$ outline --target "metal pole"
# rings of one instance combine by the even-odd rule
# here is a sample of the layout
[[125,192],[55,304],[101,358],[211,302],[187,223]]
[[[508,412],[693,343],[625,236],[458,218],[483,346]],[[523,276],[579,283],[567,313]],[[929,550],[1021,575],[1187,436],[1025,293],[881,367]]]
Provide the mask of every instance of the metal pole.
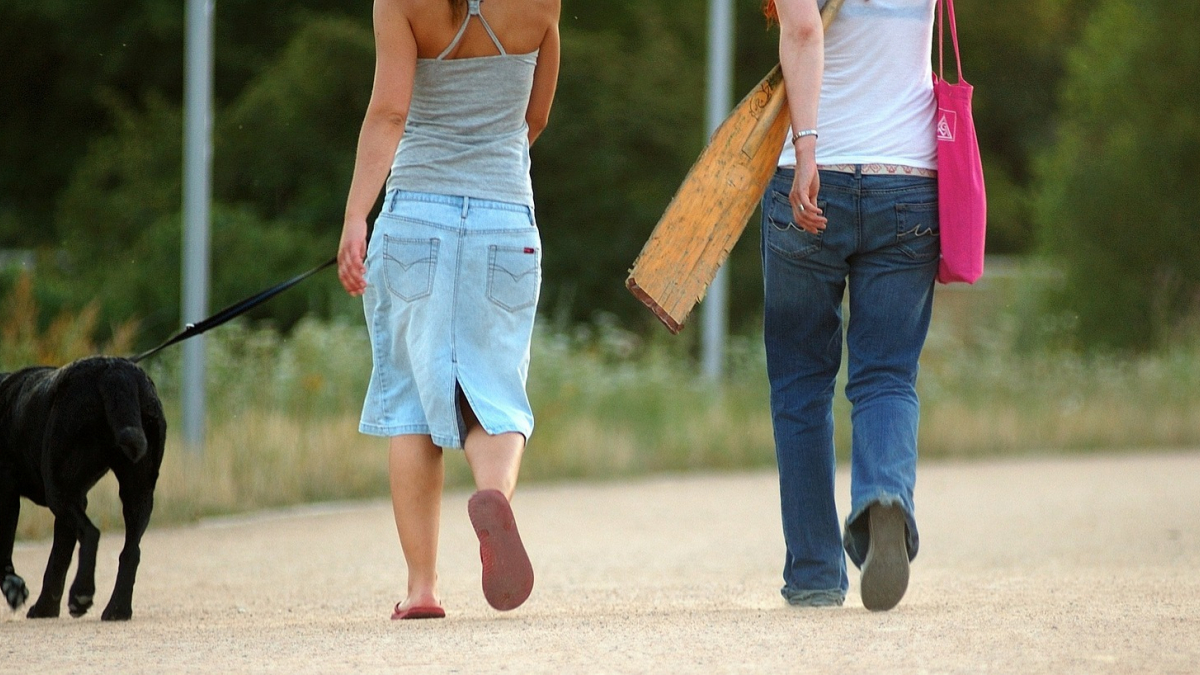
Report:
[[[734,28],[733,0],[710,0],[707,106],[706,127],[709,136],[727,117],[732,107]],[[723,376],[728,326],[728,296],[729,292],[728,263],[717,272],[708,290],[701,308],[703,316],[702,351],[702,372],[707,379],[718,380]]]
[[[208,313],[210,250],[210,216],[212,145],[211,140],[212,118],[213,22],[214,0],[186,0],[186,32],[183,206],[183,253],[182,315],[184,325],[202,320]],[[197,336],[183,343],[182,410],[182,428],[185,444],[192,453],[203,453],[205,438],[205,336]]]

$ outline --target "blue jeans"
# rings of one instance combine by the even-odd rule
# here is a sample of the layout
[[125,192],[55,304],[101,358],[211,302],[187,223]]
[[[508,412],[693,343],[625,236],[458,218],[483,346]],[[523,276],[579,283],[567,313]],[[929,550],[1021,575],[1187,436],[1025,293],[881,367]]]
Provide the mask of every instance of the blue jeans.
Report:
[[[940,248],[936,178],[870,175],[822,171],[818,205],[828,219],[827,229],[814,236],[795,227],[788,198],[794,174],[791,169],[779,169],[763,197],[762,248],[765,289],[764,330],[786,549],[783,595],[794,604],[841,604],[848,587],[844,551],[861,568],[869,541],[866,513],[872,504],[899,504],[907,514],[909,559],[917,554],[918,538],[913,502],[916,469],[919,404],[915,388],[919,358],[928,330]],[[849,318],[846,339],[849,352],[846,394],[852,405],[851,508],[842,538],[834,498],[833,394],[842,356],[842,301],[849,281]]]

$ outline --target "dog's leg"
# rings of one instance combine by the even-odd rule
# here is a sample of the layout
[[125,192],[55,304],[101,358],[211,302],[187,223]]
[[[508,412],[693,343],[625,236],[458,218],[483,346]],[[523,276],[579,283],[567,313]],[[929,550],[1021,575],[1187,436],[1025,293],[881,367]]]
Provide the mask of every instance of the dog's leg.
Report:
[[29,593],[24,580],[15,573],[12,556],[20,507],[20,497],[13,478],[6,473],[0,476],[0,575],[0,588],[6,601],[14,611],[24,604],[28,597]]
[[112,596],[101,617],[103,621],[128,620],[132,615],[132,594],[140,559],[140,541],[148,525],[153,507],[154,479],[139,481],[138,489],[126,489],[126,484],[134,481],[123,482],[120,489],[126,532],[125,544],[120,556],[117,576]]
[[77,618],[83,616],[92,607],[95,590],[95,568],[99,542],[101,534],[99,530],[86,515],[86,496],[75,514],[78,525],[79,552],[77,573],[68,596],[68,609],[71,616]]
[[78,529],[73,514],[67,509],[59,509],[55,512],[54,538],[43,580],[42,590],[37,601],[27,613],[27,618],[53,618],[59,616],[61,601],[67,573],[75,546]]

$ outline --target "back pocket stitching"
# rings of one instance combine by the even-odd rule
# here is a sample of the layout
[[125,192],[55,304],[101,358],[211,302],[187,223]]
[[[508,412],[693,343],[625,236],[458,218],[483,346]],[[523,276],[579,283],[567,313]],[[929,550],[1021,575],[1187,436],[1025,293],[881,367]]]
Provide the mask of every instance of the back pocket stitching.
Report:
[[934,224],[928,224],[922,229],[923,222],[917,222],[910,227],[907,215],[914,212],[926,212],[931,214],[936,225],[938,210],[937,202],[927,203],[897,203],[895,207],[896,219],[896,237],[897,245],[906,255],[915,260],[932,259],[938,256],[939,252],[928,253],[919,251],[910,244],[921,239],[929,237],[931,241],[940,241],[940,227],[936,229]]
[[[432,293],[433,280],[436,267],[440,242],[437,238],[425,239],[408,239],[396,238],[384,235],[385,246],[383,251],[385,284],[391,293],[402,300],[412,302],[428,296]],[[398,269],[400,278],[410,279],[414,277],[413,269],[423,264],[427,268],[424,287],[417,292],[406,295],[402,290],[400,281],[393,278],[392,270]],[[415,245],[428,247],[426,256],[407,263],[392,253],[394,245],[398,247],[411,248]]]
[[[488,277],[486,294],[490,302],[510,312],[515,312],[536,305],[537,299],[537,280],[538,266],[536,249],[521,247],[507,247],[491,245],[489,251]],[[498,296],[496,278],[497,270],[511,279],[510,288],[524,290],[522,280],[531,275],[534,276],[533,288],[528,301],[515,304],[510,304]],[[534,261],[528,268],[520,272],[516,273],[500,264],[499,257],[501,252],[530,257]]]
[[[797,260],[806,258],[821,250],[823,246],[822,232],[814,235],[799,228],[791,219],[791,205],[787,196],[777,191],[772,191],[772,206],[767,213],[767,220],[771,226],[775,236],[768,236],[768,248],[773,252],[785,258]],[[796,250],[785,248],[775,243],[775,239],[780,236],[784,236],[802,239],[803,245]],[[786,220],[780,221],[775,217],[777,209],[785,209],[788,216]],[[817,205],[824,213],[828,203],[824,200],[818,200]]]

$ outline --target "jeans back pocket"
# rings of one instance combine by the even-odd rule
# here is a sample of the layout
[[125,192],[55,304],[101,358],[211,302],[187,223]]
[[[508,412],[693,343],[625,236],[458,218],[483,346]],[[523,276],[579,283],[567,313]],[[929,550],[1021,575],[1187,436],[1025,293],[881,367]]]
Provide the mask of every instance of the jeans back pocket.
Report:
[[[801,259],[811,256],[823,247],[822,234],[812,234],[798,227],[794,221],[791,203],[787,194],[774,190],[770,190],[764,205],[764,235],[768,248],[775,253],[788,259]],[[818,200],[817,206],[824,211],[827,205],[824,200]]]
[[531,247],[511,247],[491,245],[489,251],[487,290],[488,300],[512,313],[536,305],[538,298],[540,282],[540,265],[538,249]]
[[383,261],[385,282],[389,291],[398,298],[410,302],[423,298],[431,294],[440,243],[438,239],[403,239],[384,235]]
[[937,258],[940,254],[940,234],[938,205],[936,201],[919,203],[898,203],[895,208],[897,225],[897,247],[912,259],[927,261]]

